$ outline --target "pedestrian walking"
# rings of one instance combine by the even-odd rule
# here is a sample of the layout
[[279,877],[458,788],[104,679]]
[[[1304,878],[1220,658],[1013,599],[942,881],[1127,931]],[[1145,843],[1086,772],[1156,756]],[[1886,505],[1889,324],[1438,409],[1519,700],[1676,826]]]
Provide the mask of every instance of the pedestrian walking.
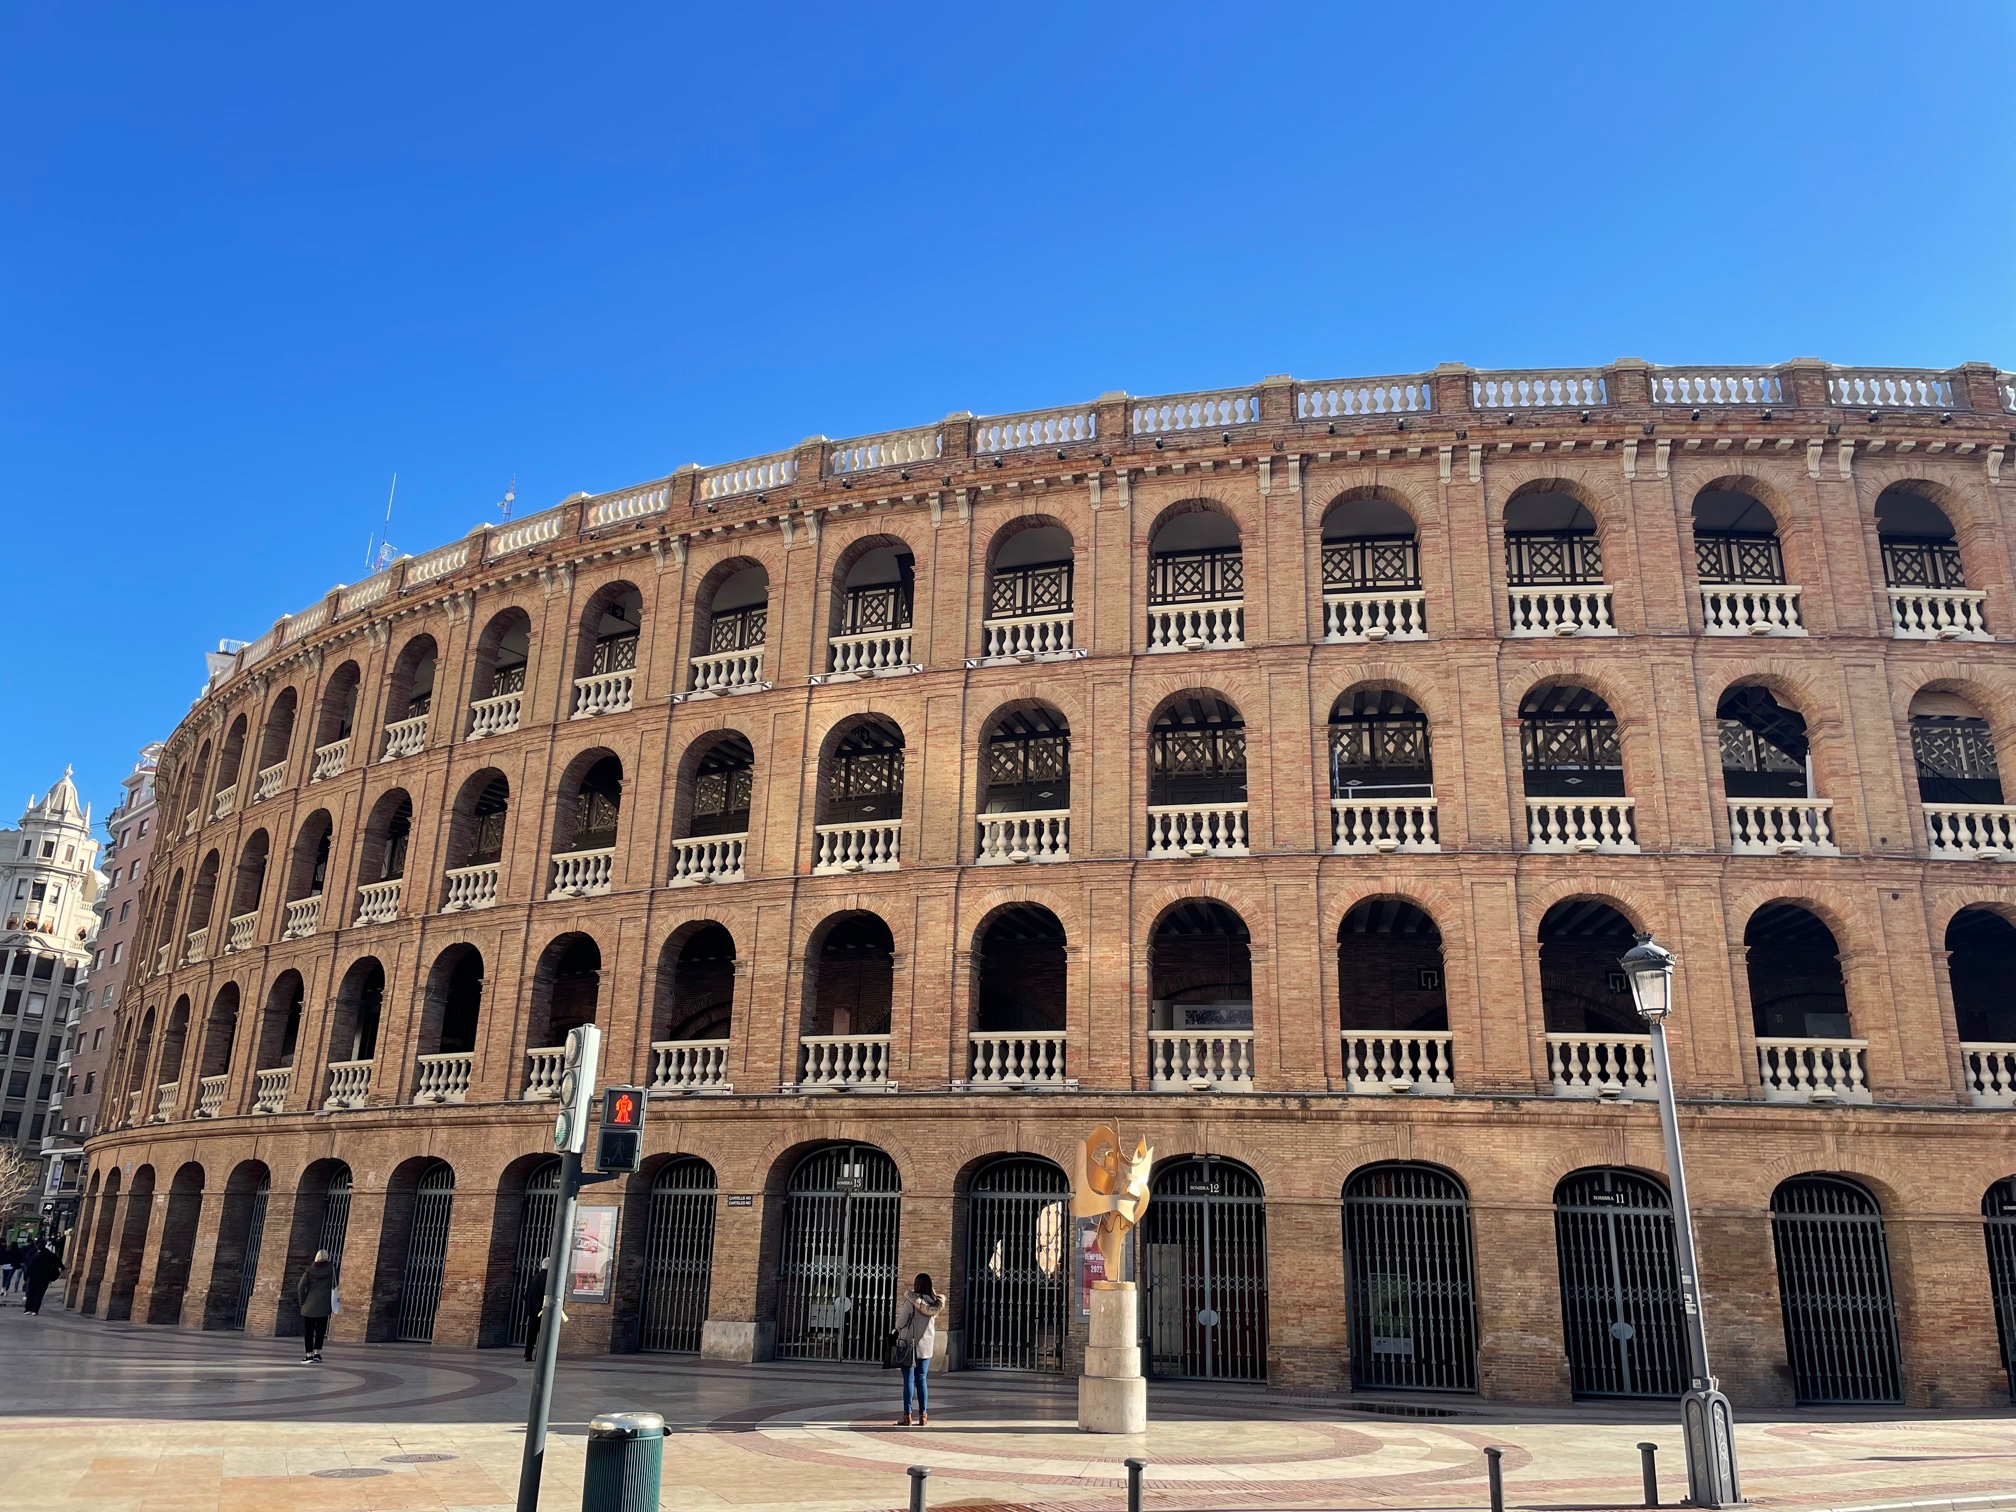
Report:
[[897,1366],[902,1375],[903,1413],[897,1426],[910,1426],[913,1421],[913,1389],[915,1406],[914,1419],[918,1425],[928,1424],[928,1368],[935,1351],[937,1319],[944,1309],[944,1300],[935,1292],[930,1275],[921,1272],[915,1277],[913,1289],[898,1301],[892,1329],[892,1344]]
[[0,1242],[0,1297],[4,1297],[11,1290],[14,1274],[20,1259],[19,1248],[11,1241]]
[[62,1269],[60,1255],[45,1243],[37,1246],[23,1268],[26,1274],[24,1308],[25,1315],[39,1315],[44,1296]]
[[299,1279],[295,1289],[298,1308],[303,1324],[304,1352],[303,1363],[323,1363],[322,1353],[330,1317],[340,1312],[340,1299],[337,1289],[335,1268],[327,1249],[319,1249]]

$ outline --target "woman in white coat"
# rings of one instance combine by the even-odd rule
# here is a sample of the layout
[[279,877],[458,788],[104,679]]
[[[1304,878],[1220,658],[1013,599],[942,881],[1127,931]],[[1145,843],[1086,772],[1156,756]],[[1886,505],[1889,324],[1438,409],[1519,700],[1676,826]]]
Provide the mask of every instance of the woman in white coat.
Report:
[[913,1421],[913,1389],[915,1405],[914,1420],[919,1425],[928,1424],[928,1367],[935,1352],[937,1319],[944,1309],[944,1301],[933,1289],[931,1277],[923,1272],[915,1277],[913,1289],[899,1300],[892,1327],[900,1343],[909,1345],[908,1361],[900,1365],[903,1387],[903,1415],[896,1426],[910,1426]]

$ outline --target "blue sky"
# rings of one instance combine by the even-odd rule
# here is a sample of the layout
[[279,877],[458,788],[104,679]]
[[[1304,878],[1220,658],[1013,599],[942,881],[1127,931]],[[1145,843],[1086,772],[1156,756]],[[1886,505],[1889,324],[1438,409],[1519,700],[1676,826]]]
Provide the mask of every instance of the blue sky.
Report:
[[0,665],[0,823],[69,762],[102,814],[141,742],[168,732],[201,685],[201,652],[357,578],[396,469],[395,543],[417,552],[481,523],[515,475],[520,509],[798,441],[1077,400],[1111,389],[1164,393],[1289,373],[1314,378],[1415,371],[1448,359],[1484,366],[1783,360],[2016,366],[2015,8],[2005,3],[1779,5],[663,6],[128,6],[0,3],[0,597],[10,624]]

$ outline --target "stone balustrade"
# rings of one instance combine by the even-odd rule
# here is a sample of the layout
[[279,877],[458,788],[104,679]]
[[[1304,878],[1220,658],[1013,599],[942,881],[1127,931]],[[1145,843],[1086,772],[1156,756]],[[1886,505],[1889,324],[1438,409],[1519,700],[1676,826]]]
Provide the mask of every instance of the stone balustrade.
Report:
[[473,701],[470,706],[471,720],[469,739],[474,740],[513,732],[519,727],[523,698],[522,689]]
[[1187,1029],[1149,1031],[1150,1089],[1160,1092],[1206,1091],[1225,1092],[1252,1092],[1255,1036],[1253,1030]]
[[1827,380],[1828,396],[1831,403],[1849,408],[1950,410],[1956,405],[1952,380],[1943,374],[1868,370],[1846,371],[1838,370],[1829,374]]
[[760,690],[763,686],[764,647],[757,646],[738,650],[697,655],[693,658],[691,691],[696,694],[720,694]]
[[211,816],[213,820],[221,820],[227,818],[235,811],[238,792],[238,786],[235,782],[219,789],[213,797]]
[[1332,799],[1333,850],[1340,854],[1423,854],[1440,852],[1436,799],[1430,798],[1394,798],[1386,799]]
[[170,967],[172,952],[172,945],[162,944],[157,948],[154,959],[153,974],[158,975],[166,973]]
[[359,925],[386,923],[397,917],[403,886],[403,878],[392,878],[362,885],[358,889],[357,908],[353,923]]
[[207,925],[189,932],[186,937],[183,958],[184,964],[195,964],[205,958],[210,930]]
[[650,1089],[655,1092],[699,1093],[706,1092],[733,1092],[727,1076],[729,1040],[658,1041],[651,1044],[651,1072]]
[[1807,634],[1800,614],[1800,587],[1793,585],[1712,585],[1703,583],[1701,587],[1705,635],[1802,636]]
[[1558,637],[1619,634],[1612,613],[1612,588],[1607,584],[1566,587],[1535,587],[1515,586],[1508,589],[1509,638]]
[[1974,1107],[2001,1108],[2016,1108],[2016,1043],[1973,1042],[1961,1044],[1965,1078],[1971,1101]]
[[615,849],[611,847],[565,853],[555,856],[552,862],[552,878],[548,898],[601,896],[610,892],[613,884]]
[[1940,804],[1923,804],[1930,856],[1935,859],[1994,860],[2016,858],[2016,805]]
[[574,679],[574,705],[570,718],[575,720],[630,711],[632,705],[636,673],[634,668],[584,676]]
[[1074,614],[1068,611],[1063,613],[984,621],[982,654],[985,659],[1027,661],[1067,655],[1074,649]]
[[968,1085],[977,1088],[1018,1088],[1030,1086],[1062,1087],[1066,1084],[1065,1067],[1066,1044],[1063,1032],[975,1032],[971,1034],[971,1067]]
[[1453,1033],[1449,1031],[1384,1031],[1344,1030],[1340,1032],[1344,1085],[1349,1092],[1368,1095],[1453,1094]]
[[285,907],[283,931],[281,937],[283,941],[307,937],[316,934],[319,923],[319,912],[322,895],[316,894],[305,898],[287,903]]
[[180,1087],[179,1080],[157,1084],[154,1110],[151,1116],[151,1122],[168,1122],[173,1118]]
[[1147,854],[1152,857],[1244,856],[1248,854],[1248,805],[1244,803],[1150,806],[1147,811],[1148,827]]
[[846,1089],[889,1086],[889,1034],[869,1035],[810,1035],[801,1037],[801,1071],[795,1090],[822,1089]]
[[846,678],[893,674],[912,670],[912,631],[908,628],[835,636],[830,639],[831,676]]
[[1711,369],[1659,369],[1650,374],[1648,382],[1650,399],[1653,404],[1687,407],[1743,406],[1766,407],[1784,403],[1783,382],[1779,375],[1768,370],[1715,368]]
[[1546,1040],[1549,1069],[1556,1097],[1657,1099],[1657,1077],[1652,1058],[1650,1035],[1639,1035],[1547,1033]]
[[1979,590],[1888,587],[1887,592],[1893,619],[1893,636],[1900,639],[1962,640],[1991,640],[1982,611],[1986,594]]
[[181,833],[184,838],[194,834],[199,824],[199,809],[191,808],[183,817]]
[[344,771],[348,758],[350,738],[346,736],[315,749],[312,755],[309,781],[313,783],[336,777]]
[[372,1061],[364,1059],[344,1062],[332,1062],[328,1067],[328,1089],[323,1103],[324,1109],[337,1110],[357,1109],[366,1105],[372,1078]]
[[138,1123],[140,1119],[143,1100],[143,1092],[139,1089],[134,1089],[128,1095],[125,1121],[127,1126],[132,1126]]
[[1426,594],[1420,589],[1395,589],[1366,592],[1324,594],[1324,640],[1333,643],[1374,643],[1390,640],[1417,640],[1426,638]]
[[566,1047],[561,1045],[527,1049],[526,1055],[526,1080],[521,1096],[522,1100],[541,1101],[553,1100],[557,1096],[560,1080],[565,1067]]
[[1472,407],[1485,411],[1548,408],[1585,408],[1606,406],[1610,402],[1606,373],[1590,370],[1498,373],[1471,379]]
[[686,838],[672,842],[671,872],[666,885],[675,887],[744,881],[744,864],[748,837],[745,832]]
[[497,903],[501,863],[492,862],[447,870],[444,876],[445,888],[442,912],[447,913],[490,908]]
[[1048,447],[1097,439],[1097,411],[1095,407],[1080,405],[1023,414],[986,418],[975,422],[971,451],[976,456],[985,456],[1042,446]]
[[429,717],[426,713],[387,724],[383,732],[384,740],[380,760],[387,762],[420,752],[424,746]]
[[253,803],[265,801],[277,795],[283,787],[287,769],[287,760],[283,760],[261,769],[255,775],[251,799]]
[[814,831],[814,875],[822,875],[899,869],[902,820],[890,820],[865,823],[817,825]]
[[1873,1101],[1866,1077],[1866,1044],[1865,1040],[1777,1037],[1756,1039],[1756,1052],[1765,1101],[1776,1103],[1869,1103]]
[[417,1056],[414,1095],[415,1104],[465,1103],[470,1089],[474,1057],[473,1052],[447,1052]]
[[1395,378],[1306,383],[1296,385],[1296,418],[1301,419],[1325,419],[1430,413],[1433,409],[1433,383],[1426,377]]
[[230,1079],[228,1073],[202,1077],[198,1085],[198,1095],[195,1116],[199,1118],[215,1118],[219,1116],[227,1092]]
[[1730,799],[1728,805],[1732,852],[1737,854],[1791,856],[1798,855],[1839,855],[1831,825],[1832,800],[1818,799]]
[[1019,863],[1031,861],[1064,861],[1070,859],[1068,839],[1069,810],[1051,810],[982,814],[977,816],[978,840],[975,862],[981,865]]
[[1238,649],[1244,646],[1243,600],[1228,600],[1207,603],[1149,606],[1148,651],[1152,653]]
[[258,909],[248,913],[232,917],[227,921],[226,954],[234,954],[249,949],[253,945],[260,915]]
[[1254,424],[1260,419],[1260,396],[1252,390],[1229,390],[1145,400],[1131,404],[1129,414],[1129,431],[1136,435],[1159,435]]
[[292,1068],[284,1066],[261,1070],[255,1073],[255,1096],[252,1111],[256,1114],[271,1114],[282,1112],[291,1084]]
[[1582,799],[1527,798],[1528,851],[1547,853],[1589,853],[1636,854],[1640,849],[1635,833],[1634,802],[1631,798]]

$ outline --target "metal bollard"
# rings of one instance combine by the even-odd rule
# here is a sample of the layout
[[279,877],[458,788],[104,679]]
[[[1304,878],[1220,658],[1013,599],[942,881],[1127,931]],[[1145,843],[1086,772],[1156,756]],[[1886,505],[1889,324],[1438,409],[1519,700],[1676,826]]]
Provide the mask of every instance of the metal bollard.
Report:
[[1652,1442],[1640,1442],[1637,1446],[1640,1452],[1644,1502],[1645,1508],[1656,1508],[1660,1507],[1655,1459],[1658,1446]]
[[581,1512],[659,1512],[665,1423],[661,1415],[649,1412],[617,1412],[597,1415],[590,1421]]
[[1141,1512],[1143,1477],[1147,1462],[1143,1458],[1131,1457],[1124,1460],[1127,1473],[1127,1512]]
[[1494,1447],[1487,1447],[1484,1451],[1486,1458],[1491,1512],[1504,1512],[1504,1498],[1501,1461],[1504,1450]]
[[926,1512],[926,1491],[925,1484],[931,1472],[928,1466],[912,1466],[907,1469],[910,1480],[910,1489],[909,1512]]

